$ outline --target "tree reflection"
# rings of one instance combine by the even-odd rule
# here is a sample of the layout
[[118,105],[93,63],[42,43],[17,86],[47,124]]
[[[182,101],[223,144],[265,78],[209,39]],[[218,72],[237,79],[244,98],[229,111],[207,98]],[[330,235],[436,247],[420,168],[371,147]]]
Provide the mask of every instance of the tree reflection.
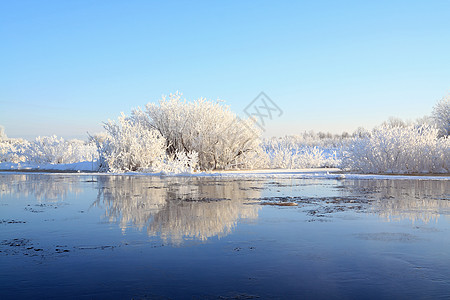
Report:
[[239,219],[255,219],[258,215],[259,205],[251,205],[251,199],[256,199],[260,197],[261,182],[254,180],[220,180],[204,178],[186,177],[169,178],[130,176],[98,176],[99,191],[94,206],[104,206],[106,218],[111,222],[118,222],[123,230],[130,226],[143,230],[145,228],[149,236],[160,236],[164,241],[179,245],[184,239],[206,240],[214,236],[221,237],[230,234]]
[[345,187],[350,190],[352,194],[367,194],[372,200],[370,209],[388,221],[395,221],[407,219],[413,222],[421,221],[425,223],[432,221],[436,221],[444,211],[446,216],[450,213],[450,185],[448,181],[440,180],[345,180]]
[[[273,191],[284,190],[290,196],[299,198],[301,204],[309,186],[314,188],[314,194],[323,194],[322,201],[312,202],[312,205],[323,206],[324,213],[334,213],[334,209],[329,211],[327,205],[335,205],[357,210],[363,208],[373,212],[389,221],[407,220],[427,223],[437,220],[441,215],[450,216],[450,183],[446,180],[346,180],[339,181],[278,179],[272,180],[249,178],[245,179],[182,177],[124,176],[101,175],[83,176],[58,174],[0,174],[0,198],[34,197],[38,202],[55,202],[64,200],[68,196],[81,193],[88,187],[98,189],[97,197],[92,205],[103,209],[105,218],[110,222],[117,222],[124,232],[129,226],[145,231],[151,236],[160,236],[164,241],[179,244],[185,239],[204,240],[213,237],[221,237],[230,233],[240,219],[256,219],[260,206],[251,204],[262,200],[261,190],[266,190],[265,194],[278,195]],[[280,201],[279,197],[272,196],[275,201]],[[301,188],[292,189],[293,185]]]
[[66,176],[59,174],[2,174],[0,177],[0,198],[9,195],[15,197],[33,197],[40,202],[50,202],[61,201],[69,194],[77,194],[81,192],[82,188],[79,184],[79,178],[72,176]]

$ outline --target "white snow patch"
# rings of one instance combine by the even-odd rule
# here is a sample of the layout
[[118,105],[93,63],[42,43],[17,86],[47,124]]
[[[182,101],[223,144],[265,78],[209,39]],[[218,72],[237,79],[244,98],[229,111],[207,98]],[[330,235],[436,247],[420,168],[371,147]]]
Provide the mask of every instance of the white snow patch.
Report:
[[22,171],[34,171],[38,173],[42,171],[78,171],[77,175],[84,172],[89,172],[89,175],[111,176],[126,175],[139,176],[184,177],[207,177],[230,178],[282,178],[305,179],[362,180],[446,180],[450,181],[450,176],[398,175],[372,174],[363,174],[341,173],[342,170],[335,168],[318,168],[296,169],[271,169],[249,170],[216,171],[208,172],[178,173],[159,172],[157,173],[132,172],[120,173],[110,173],[96,172],[98,169],[97,162],[91,162],[87,161],[83,162],[70,164],[45,164],[9,163],[0,163],[0,171],[16,171],[19,173]]
[[23,163],[18,163],[4,162],[0,163],[0,170],[15,170],[19,171],[23,170],[30,171],[44,171],[48,170],[55,171],[72,171],[87,172],[98,171],[98,166],[97,161],[85,161],[81,162],[66,164],[47,164],[27,163],[21,162]]

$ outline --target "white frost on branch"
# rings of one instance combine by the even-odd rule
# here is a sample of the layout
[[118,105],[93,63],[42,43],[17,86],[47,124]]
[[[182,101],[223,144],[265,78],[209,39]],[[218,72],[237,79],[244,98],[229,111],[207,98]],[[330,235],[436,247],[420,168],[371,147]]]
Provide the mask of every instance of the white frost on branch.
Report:
[[450,134],[450,96],[447,96],[438,101],[434,107],[432,112],[432,116],[434,123],[437,127],[439,130],[439,134],[442,136],[449,136]]
[[361,138],[354,138],[345,155],[341,167],[346,169],[358,171],[365,173],[446,173],[450,172],[450,139],[447,137],[438,138],[438,129],[429,125],[398,127],[383,125],[374,129],[369,136]]
[[163,98],[158,104],[152,103],[147,104],[145,113],[139,109],[133,110],[132,119],[146,125],[149,130],[156,130],[166,139],[167,151],[168,155],[176,157],[181,153],[197,153],[200,170],[225,169],[236,167],[244,168],[254,164],[255,154],[260,148],[259,132],[251,120],[241,120],[226,106],[218,102],[213,102],[202,99],[189,102],[181,98],[181,93],[175,93]]
[[96,143],[99,155],[99,171],[122,172],[148,170],[156,170],[160,168],[165,154],[165,139],[155,130],[150,130],[138,120],[134,119],[128,118],[122,113],[117,122],[110,121],[104,123],[104,127],[107,132],[107,136],[102,138],[92,138]]

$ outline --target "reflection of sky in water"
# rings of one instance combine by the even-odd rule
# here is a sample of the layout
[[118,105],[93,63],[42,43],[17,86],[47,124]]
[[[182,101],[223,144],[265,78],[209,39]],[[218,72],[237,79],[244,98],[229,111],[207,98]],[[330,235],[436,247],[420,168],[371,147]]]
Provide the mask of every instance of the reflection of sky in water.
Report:
[[12,175],[6,174],[8,175],[0,175],[0,198],[8,195],[14,197],[32,197],[39,201],[44,201],[46,202],[62,200],[69,194],[77,194],[81,192],[83,188],[78,185],[79,178],[71,176],[57,175],[40,175],[28,174]]
[[[441,214],[446,216],[450,215],[450,181],[410,180],[322,180],[300,179],[266,181],[260,197],[271,199],[271,197],[281,198],[285,197],[287,201],[291,200],[301,204],[312,200],[315,204],[326,203],[338,200],[350,200],[356,203],[361,203],[372,212],[378,215],[383,219],[389,221],[401,220],[405,219],[413,222],[420,221],[425,222],[436,221]],[[346,207],[357,207],[356,205],[350,206]],[[351,203],[348,201],[340,201],[342,202]]]
[[371,210],[380,216],[384,219],[389,221],[408,220],[415,222],[419,221],[427,223],[432,221],[436,221],[442,215],[446,217],[450,216],[450,185],[449,181],[400,180],[351,180],[343,182],[344,191],[351,194],[366,194],[368,199],[374,199],[371,203]]
[[[163,241],[181,245],[183,239],[192,239],[204,241],[211,237],[220,237],[230,234],[237,224],[238,220],[253,220],[257,218],[260,208],[253,199],[259,199],[261,183],[251,181],[206,179],[182,177],[170,178],[134,176],[67,176],[26,174],[28,175],[5,175],[0,182],[0,198],[5,205],[2,218],[6,218],[8,208],[15,206],[17,215],[17,205],[26,207],[16,218],[30,217],[27,212],[38,213],[49,212],[47,208],[52,207],[57,208],[63,205],[82,206],[84,201],[90,202],[88,208],[79,208],[82,212],[95,210],[103,212],[99,218],[119,225],[124,234],[130,229],[145,230],[149,236],[160,237]],[[80,191],[93,191],[97,191],[96,197],[90,201]],[[58,210],[58,219],[74,217],[67,211]],[[12,204],[7,202],[11,198],[21,198]]]
[[236,225],[239,219],[256,219],[260,207],[252,204],[246,199],[257,199],[260,195],[258,184],[250,181],[224,180],[220,181],[181,177],[162,180],[158,178],[119,176],[103,176],[98,178],[99,193],[95,205],[104,207],[106,216],[110,222],[118,222],[124,231],[128,227],[136,227],[141,230],[145,229],[150,236],[159,236],[166,241],[170,240],[178,245],[184,239],[194,238],[203,241],[214,236],[220,237],[229,234]]
[[[429,222],[438,219],[441,214],[448,216],[450,209],[450,185],[448,181],[400,180],[327,180],[301,179],[223,179],[188,177],[165,178],[140,176],[83,176],[52,174],[41,175],[31,174],[9,175],[0,175],[0,198],[4,204],[9,197],[27,199],[27,203],[35,200],[48,206],[52,203],[71,202],[86,190],[94,188],[97,192],[96,200],[91,200],[90,206],[103,210],[103,218],[112,223],[117,223],[124,233],[130,228],[146,231],[149,236],[159,236],[164,240],[180,244],[183,239],[192,239],[205,240],[214,236],[220,237],[231,233],[239,220],[257,218],[260,207],[253,204],[261,199],[282,198],[302,204],[310,199],[317,205],[341,198],[363,203],[372,212],[389,221],[402,220]],[[28,211],[39,211],[39,207],[32,207]]]
[[263,190],[262,195],[264,197],[302,196],[303,197],[327,197],[338,196],[339,192],[335,190],[335,187],[338,182],[337,180],[328,180],[306,179],[279,179],[275,180],[266,180],[265,185],[266,189]]
[[[377,298],[442,298],[450,289],[449,183],[445,181],[373,180],[241,179],[191,178],[187,177],[167,178],[139,176],[100,176],[48,174],[0,174],[0,287],[2,299],[27,298],[139,298],[182,298],[188,295],[202,299],[236,299],[257,296],[262,299],[275,298],[363,298],[370,294]],[[262,199],[288,200],[298,203],[297,207],[262,206],[254,203]]]

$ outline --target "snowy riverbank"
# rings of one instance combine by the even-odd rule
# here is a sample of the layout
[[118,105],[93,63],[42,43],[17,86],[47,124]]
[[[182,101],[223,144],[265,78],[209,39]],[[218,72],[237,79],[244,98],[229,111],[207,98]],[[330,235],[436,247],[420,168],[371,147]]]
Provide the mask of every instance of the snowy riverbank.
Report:
[[296,169],[272,169],[250,170],[210,171],[212,172],[174,173],[159,172],[157,173],[133,172],[119,173],[104,173],[96,172],[97,168],[96,162],[81,162],[72,164],[37,164],[15,163],[0,163],[0,172],[17,173],[28,172],[41,173],[61,173],[59,172],[79,174],[88,173],[92,175],[114,176],[121,175],[146,176],[172,176],[195,177],[243,178],[275,178],[318,179],[336,179],[340,180],[347,179],[351,180],[356,179],[363,179],[382,180],[386,179],[407,180],[450,180],[450,176],[441,174],[433,175],[428,174],[408,175],[372,174],[343,173],[339,168],[318,168]]
[[95,172],[98,170],[98,166],[97,161],[85,161],[81,162],[66,164],[45,164],[27,163],[23,162],[19,163],[3,162],[0,163],[0,171],[37,171],[35,172],[43,171],[66,172],[70,171],[75,172]]

